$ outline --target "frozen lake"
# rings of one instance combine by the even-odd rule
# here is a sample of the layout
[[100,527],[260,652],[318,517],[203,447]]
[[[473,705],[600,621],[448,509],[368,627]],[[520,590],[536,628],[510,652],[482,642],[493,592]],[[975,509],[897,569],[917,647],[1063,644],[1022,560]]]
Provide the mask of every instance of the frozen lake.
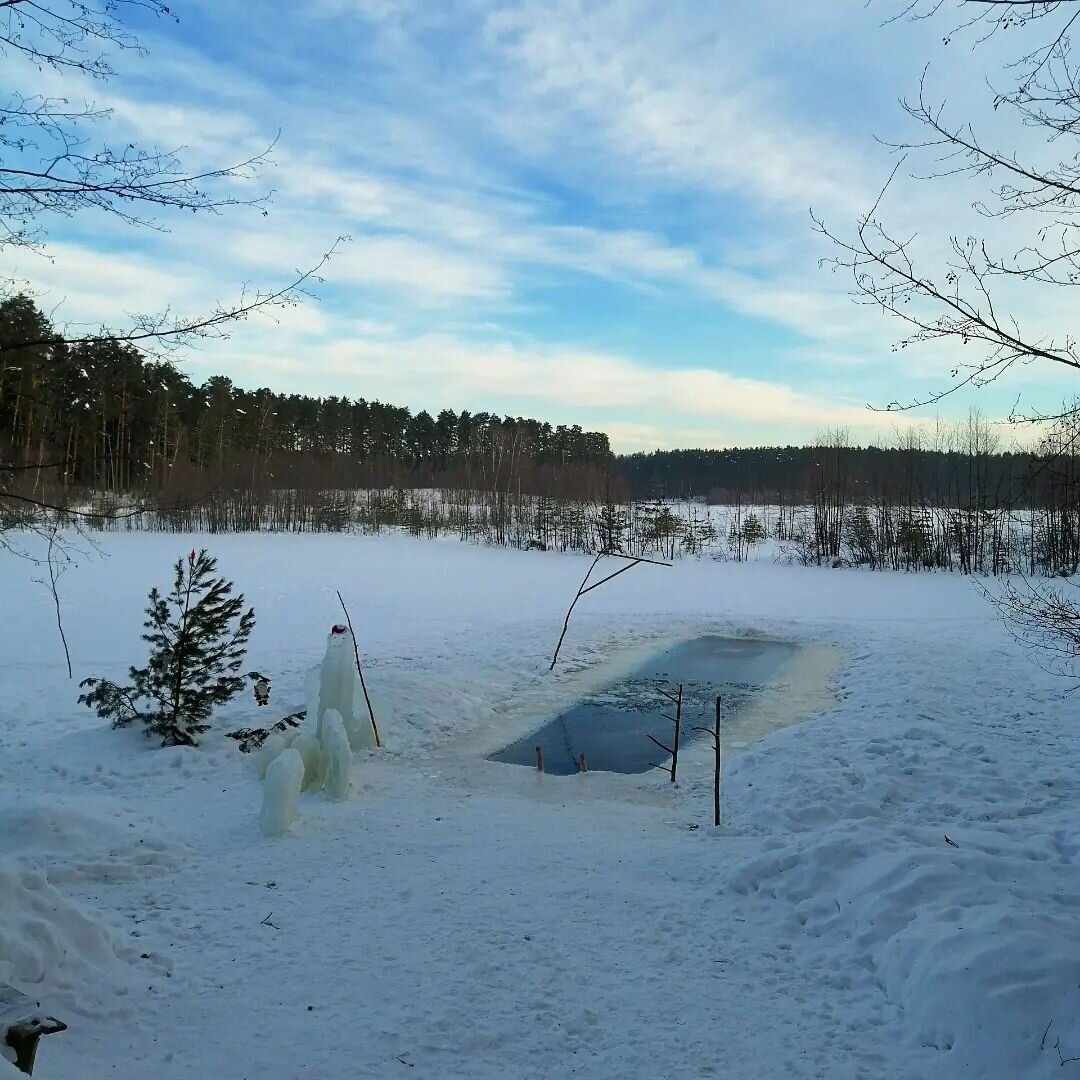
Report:
[[584,753],[590,770],[637,774],[668,760],[647,736],[670,746],[673,724],[662,714],[674,711],[660,690],[674,692],[680,683],[683,687],[682,746],[702,736],[692,728],[712,725],[717,694],[724,698],[723,732],[726,752],[736,751],[765,734],[832,705],[827,679],[841,658],[839,650],[826,646],[768,639],[736,638],[708,635],[656,652],[627,674],[594,691],[538,729],[490,756],[494,761],[535,767],[535,746],[542,747],[545,771],[563,776],[577,772],[579,755]]

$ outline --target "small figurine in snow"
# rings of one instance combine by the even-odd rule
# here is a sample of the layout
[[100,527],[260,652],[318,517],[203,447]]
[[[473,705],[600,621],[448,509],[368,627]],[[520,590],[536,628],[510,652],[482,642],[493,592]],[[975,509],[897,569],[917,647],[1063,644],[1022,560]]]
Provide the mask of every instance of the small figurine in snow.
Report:
[[261,707],[268,704],[271,684],[265,676],[257,672],[252,672],[248,675],[253,681],[253,691],[256,702]]

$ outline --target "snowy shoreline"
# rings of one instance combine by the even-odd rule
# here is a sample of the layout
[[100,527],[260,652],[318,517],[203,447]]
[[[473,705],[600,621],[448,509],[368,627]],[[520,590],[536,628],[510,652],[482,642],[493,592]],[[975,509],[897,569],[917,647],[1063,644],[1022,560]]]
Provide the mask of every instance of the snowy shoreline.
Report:
[[[77,679],[65,679],[48,595],[18,559],[0,563],[3,788],[0,809],[0,976],[41,999],[72,1028],[42,1045],[39,1075],[98,1080],[124,1069],[169,1080],[184,1078],[479,1077],[734,1077],[1015,1078],[1069,1075],[1059,1061],[1080,1053],[1080,872],[1077,867],[1080,742],[1065,686],[1027,661],[966,578],[683,560],[671,569],[642,567],[591,595],[575,615],[559,672],[543,673],[586,558],[382,536],[174,536],[131,533],[101,537],[107,557],[64,578],[62,597]],[[132,732],[113,732],[75,702],[75,682],[86,674],[119,675],[139,657],[144,596],[178,554],[205,543],[257,612],[250,661],[273,676],[275,716],[303,697],[303,673],[317,662],[341,589],[351,606],[387,751],[357,757],[347,803],[302,799],[300,823],[281,841],[259,836],[257,775],[220,731],[262,718],[248,698],[229,705],[202,750],[157,750]],[[687,755],[677,791],[660,776],[549,777],[482,760],[485,753],[579,691],[614,656],[694,634],[718,632],[818,642],[844,649],[832,706],[751,746],[725,765],[725,825],[711,829],[706,749]]]

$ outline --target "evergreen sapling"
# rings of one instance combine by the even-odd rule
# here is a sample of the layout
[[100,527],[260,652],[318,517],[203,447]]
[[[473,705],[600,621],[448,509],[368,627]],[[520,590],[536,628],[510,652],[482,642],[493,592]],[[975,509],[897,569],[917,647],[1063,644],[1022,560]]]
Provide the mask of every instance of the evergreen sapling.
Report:
[[163,745],[197,745],[198,737],[209,729],[213,709],[228,702],[244,688],[244,679],[238,675],[254,623],[253,609],[244,610],[244,595],[232,596],[232,583],[215,576],[217,562],[204,549],[176,562],[173,590],[164,598],[155,586],[150,592],[143,638],[152,647],[146,667],[129,669],[130,686],[121,686],[104,679],[88,678],[79,685],[87,690],[77,699],[120,728],[139,720],[144,726],[146,735],[160,737]]

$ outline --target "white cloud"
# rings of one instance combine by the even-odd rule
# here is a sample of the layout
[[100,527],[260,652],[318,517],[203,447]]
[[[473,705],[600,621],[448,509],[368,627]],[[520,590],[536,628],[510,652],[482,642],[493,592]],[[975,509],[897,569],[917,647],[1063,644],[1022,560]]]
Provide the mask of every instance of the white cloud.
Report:
[[[599,162],[612,151],[639,182],[645,177],[664,185],[740,193],[759,205],[763,200],[802,214],[811,202],[855,213],[872,191],[863,160],[847,142],[786,115],[778,78],[755,68],[754,57],[738,53],[727,14],[712,20],[701,8],[639,0],[585,5],[574,0],[530,2],[493,11],[486,22],[490,42],[514,65],[501,84],[512,103],[507,123],[533,138],[538,123],[547,126],[552,143],[576,128],[575,149],[585,150],[591,141],[598,144],[590,158]],[[534,122],[520,125],[514,103]]]
[[617,354],[575,348],[505,340],[463,339],[447,335],[426,334],[408,338],[339,340],[311,346],[301,351],[267,342],[267,348],[252,352],[229,348],[232,367],[272,373],[287,384],[302,376],[309,386],[314,373],[341,393],[392,400],[411,400],[425,407],[487,408],[496,411],[522,411],[555,417],[572,413],[587,417],[589,425],[603,428],[610,423],[627,432],[640,423],[627,417],[664,415],[680,426],[708,416],[721,440],[725,424],[758,430],[758,442],[777,435],[787,426],[804,432],[831,425],[881,426],[863,406],[838,404],[780,383],[701,368],[685,367],[659,369]]
[[31,282],[38,296],[39,307],[51,315],[57,325],[75,324],[96,329],[103,324],[121,325],[126,313],[153,313],[170,306],[179,311],[195,311],[209,306],[214,300],[214,283],[193,273],[180,272],[162,265],[160,261],[145,254],[130,252],[120,254],[72,244],[56,243],[49,246],[50,259],[28,253],[8,261],[15,275]]
[[[278,189],[269,219],[167,217],[172,234],[142,236],[123,250],[107,222],[96,235],[67,233],[53,267],[25,266],[76,317],[93,323],[127,310],[194,309],[235,293],[242,281],[281,282],[293,267],[311,266],[340,232],[355,238],[328,269],[327,303],[286,313],[273,335],[250,327],[204,361],[294,380],[302,363],[304,386],[402,401],[475,408],[586,411],[630,442],[658,438],[664,430],[703,440],[713,417],[744,440],[757,431],[799,440],[826,423],[868,424],[860,403],[944,386],[955,357],[948,347],[892,354],[901,326],[849,301],[846,280],[817,270],[817,259],[830,250],[809,228],[810,203],[842,228],[866,209],[889,163],[857,109],[866,93],[891,96],[912,84],[918,67],[882,76],[892,58],[881,43],[905,38],[866,34],[876,19],[839,2],[802,6],[767,0],[744,12],[676,0],[531,0],[497,5],[478,0],[436,5],[390,0],[319,0],[316,19],[237,37],[231,66],[199,53],[197,34],[185,47],[157,38],[150,64],[125,63],[138,82],[108,87],[118,131],[192,149],[193,161],[229,161],[257,149],[280,123],[284,133],[265,183]],[[942,237],[972,218],[956,212],[958,192],[900,183],[894,199],[899,228],[924,224],[926,251],[940,257]],[[550,288],[570,293],[580,274],[648,295],[639,316],[624,302],[618,328]],[[716,341],[726,369],[688,361],[681,334],[695,318],[718,325],[726,312],[749,356]],[[1015,301],[1028,318],[1069,326],[1072,305],[1038,296]],[[819,90],[836,76],[832,57],[843,54],[851,100]],[[632,360],[604,342],[636,339],[666,342]],[[769,337],[770,378],[749,378],[766,351],[753,343],[758,330]],[[250,20],[246,7],[222,0],[213,17]]]

